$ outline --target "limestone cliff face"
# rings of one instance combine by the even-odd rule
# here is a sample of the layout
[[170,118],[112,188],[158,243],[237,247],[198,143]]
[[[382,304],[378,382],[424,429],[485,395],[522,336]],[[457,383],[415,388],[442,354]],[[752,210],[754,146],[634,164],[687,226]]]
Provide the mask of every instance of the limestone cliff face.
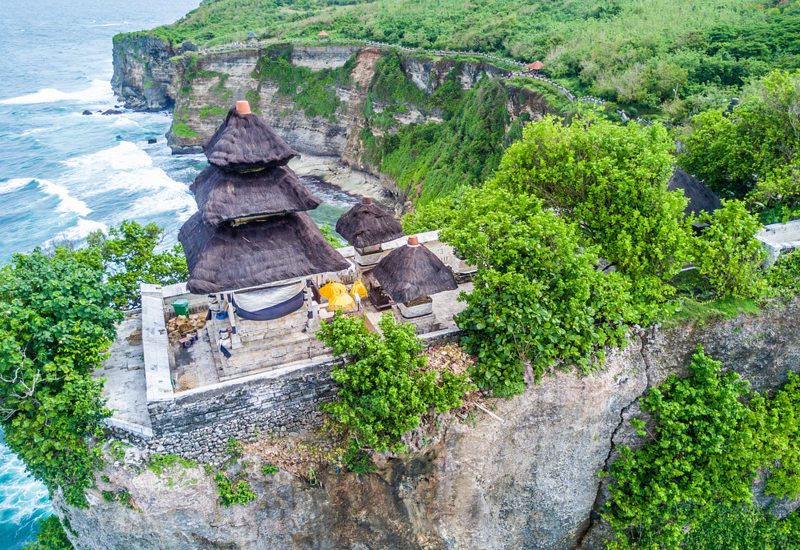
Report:
[[[174,107],[174,123],[167,137],[174,152],[196,151],[209,139],[235,98],[248,98],[253,106],[293,147],[302,152],[339,157],[348,164],[369,171],[371,167],[363,161],[364,108],[378,59],[387,53],[381,49],[353,46],[293,46],[290,57],[291,65],[317,71],[341,67],[354,57],[348,83],[335,85],[339,105],[332,116],[309,115],[296,101],[302,85],[293,94],[279,89],[279,83],[259,77],[259,61],[268,62],[271,51],[267,49],[249,48],[219,52],[187,53],[173,52],[167,44],[156,39],[125,35],[114,43],[115,89],[129,107],[152,109]],[[495,78],[502,75],[502,70],[484,62],[458,62],[450,58],[436,59],[402,54],[402,68],[406,78],[429,95],[442,84],[454,68],[458,67],[457,80],[464,90],[474,87],[484,75]],[[552,110],[542,96],[532,91],[510,89],[509,113],[512,120],[523,113],[534,119]],[[424,110],[408,103],[394,118],[397,124],[441,122],[438,113]],[[371,106],[374,112],[381,112],[385,106],[376,100]],[[371,128],[373,135],[380,135],[381,129]]]
[[[91,507],[71,510],[56,499],[56,506],[69,517],[77,549],[255,549],[288,548],[494,549],[509,548],[557,549],[602,547],[603,526],[596,513],[605,499],[605,489],[596,473],[614,458],[614,444],[636,442],[627,420],[638,410],[638,400],[647,388],[664,380],[671,373],[683,374],[696,344],[703,343],[707,352],[749,380],[757,391],[777,388],[787,380],[787,371],[800,371],[800,303],[785,308],[723,322],[648,333],[634,339],[625,351],[612,353],[603,370],[583,379],[563,372],[547,378],[520,397],[491,403],[500,420],[481,414],[474,425],[450,423],[438,441],[421,452],[389,460],[376,473],[360,477],[328,471],[319,472],[319,485],[314,486],[285,472],[265,477],[253,465],[250,480],[259,499],[247,506],[219,507],[213,481],[200,468],[184,470],[173,479],[159,479],[151,472],[119,467],[108,470],[110,488],[127,488],[137,510],[104,501],[97,491],[90,491]],[[788,510],[798,506],[792,502],[780,504]]]
[[113,58],[114,71],[112,79],[112,86],[115,92],[124,102],[126,107],[139,110],[158,110],[170,108],[174,105],[182,73],[179,64],[172,60],[177,54],[168,42],[149,35],[135,33],[121,36],[114,41]]

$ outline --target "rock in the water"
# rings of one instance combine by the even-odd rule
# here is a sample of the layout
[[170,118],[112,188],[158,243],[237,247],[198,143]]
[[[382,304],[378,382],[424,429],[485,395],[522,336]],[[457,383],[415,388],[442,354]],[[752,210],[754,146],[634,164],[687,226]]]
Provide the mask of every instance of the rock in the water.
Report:
[[101,114],[106,115],[117,115],[122,114],[122,111],[115,109],[108,109]]
[[157,143],[157,139],[155,138],[149,138],[147,141],[148,144],[155,144]]
[[86,115],[86,116],[94,114],[89,110],[84,110],[82,113],[82,115]]

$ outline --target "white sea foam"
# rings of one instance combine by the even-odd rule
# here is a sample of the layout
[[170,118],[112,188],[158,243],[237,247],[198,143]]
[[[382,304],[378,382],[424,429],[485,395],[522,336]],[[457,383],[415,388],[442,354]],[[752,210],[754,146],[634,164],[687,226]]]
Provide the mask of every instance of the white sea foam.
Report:
[[104,101],[113,101],[113,92],[109,81],[102,80],[93,80],[88,88],[74,92],[66,92],[53,88],[48,88],[42,89],[36,92],[15,97],[0,100],[0,104],[11,105],[16,105],[50,103],[65,101],[69,101],[85,103],[92,103]]
[[66,160],[64,164],[69,167],[93,172],[104,171],[108,169],[119,171],[128,171],[152,167],[152,160],[148,154],[133,143],[128,141],[122,141],[114,147]]
[[44,193],[58,197],[60,201],[57,207],[57,211],[64,213],[73,213],[81,217],[87,216],[92,211],[85,202],[72,196],[67,188],[60,184],[47,180],[36,180],[39,188]]
[[14,178],[0,183],[0,195],[11,193],[25,187],[33,181],[35,181],[31,178]]
[[92,220],[81,218],[74,225],[59,233],[44,243],[45,248],[65,242],[76,242],[81,241],[87,237],[92,232],[99,230],[106,232],[109,228],[106,224]]
[[29,475],[20,459],[15,455],[4,445],[0,445],[0,521],[21,525],[30,521],[37,516],[51,512],[47,491],[45,487]]

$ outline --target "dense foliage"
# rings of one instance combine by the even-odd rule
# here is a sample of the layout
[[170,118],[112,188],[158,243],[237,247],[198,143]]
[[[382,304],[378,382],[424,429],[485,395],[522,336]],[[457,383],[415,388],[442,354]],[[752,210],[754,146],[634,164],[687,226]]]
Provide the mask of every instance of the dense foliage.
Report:
[[771,67],[796,67],[800,56],[800,10],[794,3],[775,0],[759,3],[748,0],[647,0],[643,2],[631,0],[580,0],[571,2],[510,0],[460,1],[381,0],[366,2],[355,0],[214,0],[205,2],[175,24],[155,29],[153,33],[174,43],[220,44],[236,40],[244,42],[251,31],[263,39],[278,41],[317,41],[320,30],[328,33],[327,40],[367,39],[422,48],[472,50],[497,53],[526,61],[544,59],[551,74],[581,89],[644,110],[663,105],[676,114],[698,110],[712,104],[724,104],[747,79],[764,73]]
[[473,292],[462,297],[468,306],[455,320],[466,333],[461,343],[467,351],[477,356],[478,362],[472,374],[474,380],[482,387],[491,388],[499,395],[519,394],[524,388],[525,370],[529,369],[537,378],[553,367],[566,368],[576,363],[583,372],[588,372],[597,358],[602,358],[605,346],[621,345],[625,340],[625,323],[634,315],[629,305],[629,283],[618,273],[604,274],[596,269],[597,259],[592,249],[582,247],[575,227],[554,213],[543,209],[541,201],[527,194],[511,192],[494,183],[488,183],[483,188],[464,194],[450,225],[440,234],[470,263],[478,267]]
[[723,202],[723,207],[710,214],[705,214],[699,219],[707,225],[696,239],[694,264],[707,287],[718,297],[758,298],[766,292],[760,266],[766,258],[766,252],[763,246],[754,236],[762,226],[757,217],[749,213],[741,201],[732,200]]
[[0,270],[0,405],[2,409],[6,443],[24,462],[31,473],[46,484],[52,492],[60,486],[69,504],[85,505],[84,489],[93,485],[93,471],[100,461],[100,451],[91,441],[103,435],[101,420],[110,414],[101,396],[102,382],[90,376],[99,365],[114,337],[116,324],[123,315],[112,306],[120,287],[106,282],[93,254],[78,253],[60,247],[51,256],[37,250],[29,255],[15,255],[11,263]]
[[231,479],[222,472],[217,472],[214,477],[217,487],[220,504],[225,507],[229,507],[237,504],[244,505],[256,499],[257,495],[253,492],[251,487],[247,481],[243,479]]
[[795,250],[781,255],[768,271],[768,284],[785,298],[790,298],[800,295],[800,250]]
[[692,118],[689,125],[690,131],[685,137],[685,151],[679,160],[686,168],[723,196],[747,199],[752,204],[765,212],[766,221],[784,221],[791,217],[800,217],[800,110],[800,73],[774,72],[749,87],[741,104],[730,112],[721,110],[709,110]]
[[379,451],[403,449],[402,436],[419,425],[422,416],[434,408],[441,413],[460,405],[462,397],[471,388],[468,379],[447,370],[439,371],[428,369],[422,346],[415,334],[413,325],[397,323],[391,315],[384,315],[380,322],[381,335],[370,331],[360,317],[346,317],[339,314],[322,325],[318,337],[338,355],[346,359],[344,363],[333,368],[331,374],[339,387],[336,401],[323,407],[344,426],[360,448]]
[[[640,436],[646,437],[646,444],[636,451],[622,446],[618,459],[608,469],[612,479],[610,487],[611,498],[604,515],[613,528],[616,539],[610,548],[678,547],[685,539],[692,548],[720,548],[713,543],[725,540],[734,541],[733,548],[775,548],[787,546],[769,546],[770,541],[800,543],[800,525],[794,518],[783,523],[752,508],[752,485],[758,469],[768,469],[767,493],[782,497],[800,495],[800,480],[797,476],[800,425],[797,418],[800,377],[790,374],[788,385],[770,399],[756,394],[748,404],[744,399],[750,396],[749,385],[734,372],[721,372],[721,365],[699,349],[692,359],[689,378],[680,379],[673,375],[648,393],[641,402],[642,411],[648,415],[646,420],[636,419],[632,421]],[[745,540],[758,540],[758,545],[746,546]]]
[[38,520],[38,531],[36,541],[25,546],[22,550],[73,550],[73,546],[70,542],[57,515],[51,515],[43,519]]
[[664,280],[676,275],[688,258],[689,225],[683,212],[688,200],[679,193],[667,191],[667,186],[673,167],[672,142],[667,132],[660,126],[621,125],[591,116],[573,119],[568,125],[554,116],[529,124],[524,130],[522,140],[508,147],[497,173],[497,181],[506,188],[539,196],[548,205],[578,225],[585,242],[596,245],[601,256],[634,280],[650,278]]
[[[490,176],[500,161],[505,143],[509,118],[507,109],[508,89],[496,80],[484,78],[473,88],[465,93],[453,91],[449,100],[440,105],[441,97],[434,94],[425,100],[410,104],[414,108],[435,109],[440,113],[446,104],[445,122],[400,126],[396,133],[386,133],[380,138],[375,137],[367,130],[363,136],[366,146],[366,158],[395,180],[400,188],[408,191],[408,195],[422,204],[438,197],[450,194],[459,186],[477,186]],[[371,111],[373,105],[368,102],[368,120],[373,124],[382,124],[378,117],[386,116],[386,108],[378,115]],[[401,72],[398,78],[425,97]],[[444,95],[449,88],[445,83],[436,90]],[[407,108],[405,102],[395,106],[395,110]],[[374,84],[383,82],[377,73]],[[393,117],[388,124],[395,124]]]
[[114,299],[116,305],[125,309],[139,307],[141,302],[140,291],[140,283],[171,284],[186,281],[188,277],[188,270],[185,257],[179,244],[160,252],[155,251],[163,244],[165,230],[152,223],[143,226],[133,221],[123,221],[120,226],[110,228],[107,234],[98,230],[87,237],[88,250],[83,253],[99,253],[109,284],[121,287]]

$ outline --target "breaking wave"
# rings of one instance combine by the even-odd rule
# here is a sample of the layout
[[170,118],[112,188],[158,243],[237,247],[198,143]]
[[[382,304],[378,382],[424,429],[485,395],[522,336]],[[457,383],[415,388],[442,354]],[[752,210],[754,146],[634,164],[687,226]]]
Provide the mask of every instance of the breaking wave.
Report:
[[53,88],[45,88],[36,92],[15,97],[0,100],[0,104],[9,105],[19,105],[32,104],[51,103],[67,101],[90,103],[113,100],[113,92],[109,81],[105,80],[93,80],[88,88],[79,91],[71,92],[67,92]]

